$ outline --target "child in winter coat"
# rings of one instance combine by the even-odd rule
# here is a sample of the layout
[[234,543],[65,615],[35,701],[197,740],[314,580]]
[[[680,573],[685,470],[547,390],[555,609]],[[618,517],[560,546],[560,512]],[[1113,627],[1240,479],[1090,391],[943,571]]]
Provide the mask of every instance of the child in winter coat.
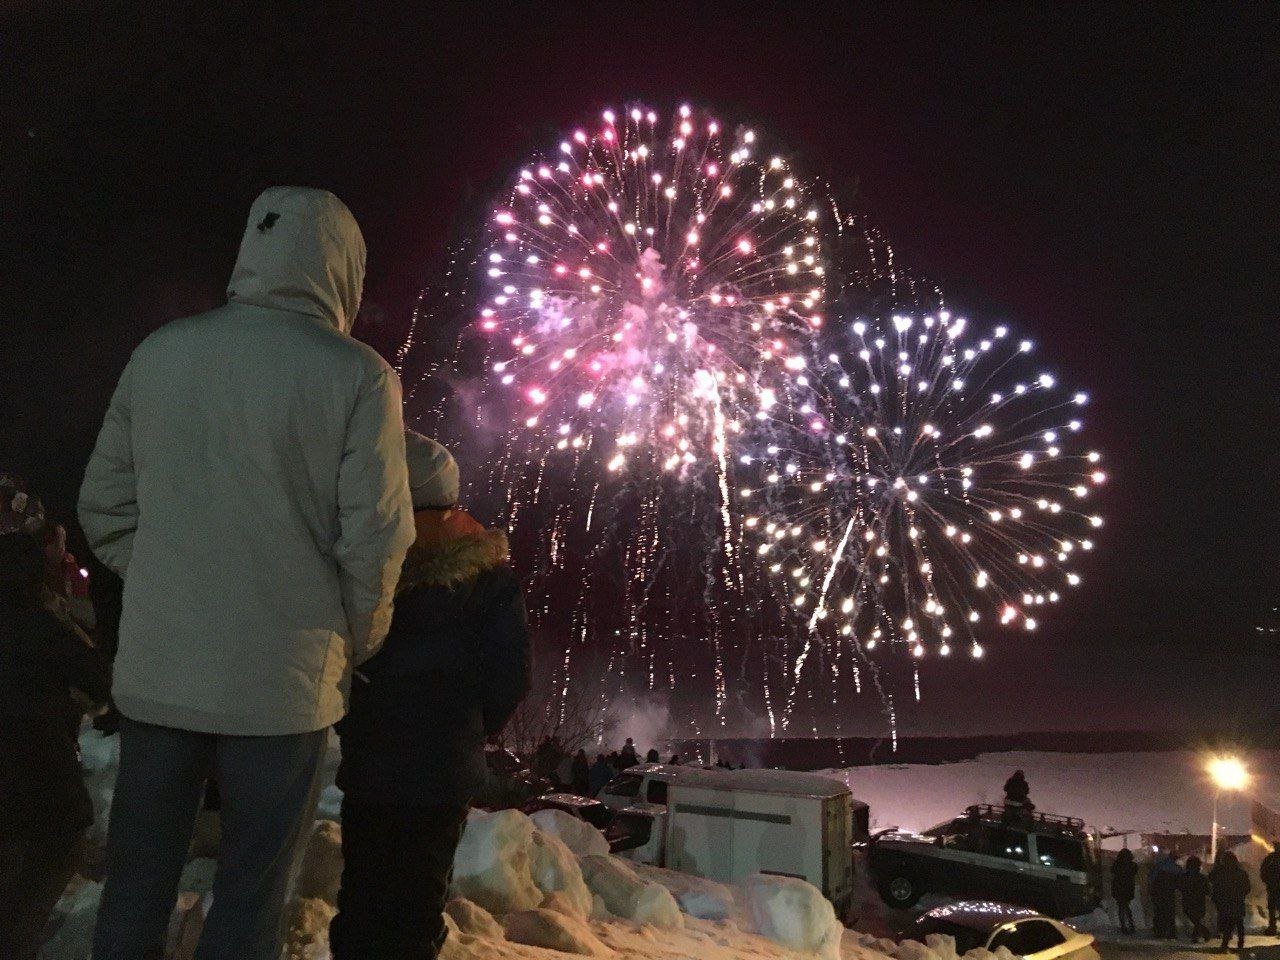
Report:
[[77,741],[79,726],[88,703],[104,701],[109,693],[109,669],[77,627],[51,612],[44,606],[43,585],[46,568],[43,544],[37,534],[21,531],[0,533],[0,956],[9,960],[35,960],[49,915],[79,863],[83,833],[92,822],[92,804],[82,780]]
[[342,815],[344,870],[330,937],[333,960],[434,960],[446,937],[443,914],[453,856],[466,819],[468,802],[488,775],[483,751],[486,738],[498,734],[530,687],[529,632],[521,587],[509,564],[506,535],[483,527],[458,507],[458,468],[442,445],[409,431],[405,440],[417,535],[402,569],[390,632],[382,649],[359,669],[353,681],[349,714],[336,726],[343,748],[337,783],[344,792]]

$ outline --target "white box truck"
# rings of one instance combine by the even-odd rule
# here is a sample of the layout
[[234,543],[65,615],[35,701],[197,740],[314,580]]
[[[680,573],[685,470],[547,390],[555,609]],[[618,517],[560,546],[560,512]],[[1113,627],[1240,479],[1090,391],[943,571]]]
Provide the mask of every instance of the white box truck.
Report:
[[642,858],[674,870],[732,884],[756,872],[801,878],[818,887],[843,915],[853,893],[852,840],[855,803],[846,784],[821,775],[789,771],[753,770],[730,771],[668,768],[664,771],[667,791],[665,816],[661,818],[661,850],[648,843]]

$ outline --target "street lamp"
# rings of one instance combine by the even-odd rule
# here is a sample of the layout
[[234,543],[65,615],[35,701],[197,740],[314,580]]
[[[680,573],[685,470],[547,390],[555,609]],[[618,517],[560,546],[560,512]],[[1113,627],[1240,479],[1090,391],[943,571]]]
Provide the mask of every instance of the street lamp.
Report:
[[1210,853],[1210,863],[1216,862],[1219,825],[1218,820],[1218,803],[1222,791],[1241,791],[1250,783],[1250,774],[1244,763],[1237,757],[1229,755],[1210,758],[1206,765],[1206,769],[1214,785],[1213,816]]

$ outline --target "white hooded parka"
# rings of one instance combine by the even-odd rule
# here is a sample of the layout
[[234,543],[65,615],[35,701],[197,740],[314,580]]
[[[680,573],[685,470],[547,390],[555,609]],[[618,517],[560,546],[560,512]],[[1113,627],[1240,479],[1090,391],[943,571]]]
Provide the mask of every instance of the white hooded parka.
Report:
[[364,279],[365,246],[355,219],[338,199],[325,191],[286,187],[265,191],[252,207],[224,307],[168,324],[148,337],[134,352],[112,399],[80,492],[79,516],[94,553],[126,581],[113,692],[122,714],[141,722],[225,735],[278,735],[313,731],[331,725],[344,714],[352,667],[375,653],[389,628],[393,591],[415,528],[407,481],[400,386],[393,370],[372,349],[348,336],[358,308]]

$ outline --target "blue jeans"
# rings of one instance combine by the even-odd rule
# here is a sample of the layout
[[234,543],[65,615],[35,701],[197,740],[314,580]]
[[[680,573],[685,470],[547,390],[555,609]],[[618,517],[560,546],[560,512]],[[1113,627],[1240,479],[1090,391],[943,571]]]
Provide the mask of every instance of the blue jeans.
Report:
[[222,840],[211,908],[196,954],[197,960],[279,960],[286,892],[313,819],[328,731],[283,736],[237,737],[200,733],[122,720],[121,760],[109,824],[107,873],[94,940],[93,960],[149,960],[163,956],[167,928],[207,778],[216,777],[221,797]]

